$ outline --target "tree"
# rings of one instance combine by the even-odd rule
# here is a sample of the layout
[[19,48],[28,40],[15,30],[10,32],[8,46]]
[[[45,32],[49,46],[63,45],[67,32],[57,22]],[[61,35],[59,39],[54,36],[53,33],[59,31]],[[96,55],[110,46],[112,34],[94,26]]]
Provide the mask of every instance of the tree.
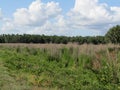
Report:
[[111,28],[110,29],[105,36],[108,43],[109,42],[116,44],[120,43],[120,25],[117,25]]

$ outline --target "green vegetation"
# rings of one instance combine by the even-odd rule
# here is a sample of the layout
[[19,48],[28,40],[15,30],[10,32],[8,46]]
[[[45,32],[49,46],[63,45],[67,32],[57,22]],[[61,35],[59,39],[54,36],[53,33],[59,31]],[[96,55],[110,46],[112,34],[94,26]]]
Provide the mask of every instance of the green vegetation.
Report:
[[60,36],[52,36],[38,35],[31,35],[27,34],[19,35],[18,34],[14,35],[14,34],[11,35],[7,34],[9,35],[2,34],[4,35],[0,35],[0,43],[42,43],[42,44],[46,43],[50,43],[63,44],[72,43],[85,44],[83,43],[91,44],[89,43],[96,44],[105,44],[106,42],[104,37],[102,36],[97,36],[89,37],[91,36],[84,37],[78,36],[74,37]]
[[106,37],[107,41],[112,43],[119,44],[120,42],[120,25],[115,25],[117,26],[112,27],[108,32],[106,35]]
[[33,45],[32,47],[29,45],[10,45],[6,44],[8,45],[0,45],[0,73],[1,71],[0,78],[0,90],[120,90],[120,48],[119,46],[107,45],[74,45],[76,44],[69,45],[71,44],[65,45],[52,45],[48,44],[43,46],[39,44],[37,45]]
[[[84,37],[78,36],[74,37],[60,36],[55,36],[35,35],[31,35],[27,34],[21,35],[15,34],[17,35],[11,34],[13,35],[0,35],[0,48],[0,90],[120,90],[120,45],[119,47],[120,39],[120,26],[118,25],[109,30],[107,34],[104,36],[100,36],[90,37],[88,36]],[[9,44],[11,43],[20,43],[18,44]],[[19,44],[21,43],[30,43],[28,44]],[[107,43],[114,43],[114,45],[109,44]],[[36,43],[43,43],[41,44],[34,44]],[[2,44],[4,43],[10,43],[8,44]]]
[[7,34],[0,35],[0,43],[36,43],[47,44],[45,43],[49,44],[47,43],[61,44],[76,43],[80,45],[83,44],[95,44],[93,45],[106,44],[110,43],[119,44],[120,42],[120,25],[117,25],[113,27],[109,29],[109,30],[106,34],[105,36],[88,36],[84,37],[80,36],[75,36],[71,37],[65,36],[55,36],[57,35],[52,36],[38,35],[22,34],[24,35],[14,34],[9,34],[5,35]]

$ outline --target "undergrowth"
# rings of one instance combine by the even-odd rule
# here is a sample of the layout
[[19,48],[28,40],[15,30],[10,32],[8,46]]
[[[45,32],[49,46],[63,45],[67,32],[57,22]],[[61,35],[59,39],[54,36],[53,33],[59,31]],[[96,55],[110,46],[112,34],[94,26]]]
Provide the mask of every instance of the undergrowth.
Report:
[[[40,90],[40,88],[46,88],[42,90],[92,90],[120,90],[120,53],[119,49],[115,49],[110,47],[96,51],[92,53],[92,48],[89,54],[81,53],[79,51],[78,47],[68,47],[70,48],[64,47],[51,49],[43,48],[39,48],[19,47],[6,47],[2,46],[4,47],[0,47],[0,56],[4,65],[4,66],[11,77],[14,78],[14,82],[24,82],[24,85],[29,85],[31,89],[29,90],[36,90],[33,88],[38,88],[38,90]],[[0,86],[1,89],[3,87],[1,86]],[[20,89],[23,90],[25,89]]]

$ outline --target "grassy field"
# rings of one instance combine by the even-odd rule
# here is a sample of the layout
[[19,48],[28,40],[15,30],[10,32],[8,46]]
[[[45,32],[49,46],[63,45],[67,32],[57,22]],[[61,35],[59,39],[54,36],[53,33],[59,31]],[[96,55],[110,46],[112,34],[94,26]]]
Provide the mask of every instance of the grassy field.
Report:
[[120,46],[118,45],[110,45],[112,44],[104,45],[91,45],[83,44],[85,45],[69,44],[65,45],[61,44],[0,44],[0,90],[120,90]]

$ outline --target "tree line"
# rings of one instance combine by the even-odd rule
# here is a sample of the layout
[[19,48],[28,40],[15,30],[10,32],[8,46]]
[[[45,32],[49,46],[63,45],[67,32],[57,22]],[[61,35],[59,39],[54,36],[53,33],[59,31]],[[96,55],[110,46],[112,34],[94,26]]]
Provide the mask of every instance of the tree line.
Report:
[[61,44],[59,43],[64,44],[71,43],[86,44],[84,43],[89,44],[99,44],[114,43],[120,43],[120,25],[116,25],[118,26],[115,26],[111,28],[110,29],[106,34],[105,36],[88,36],[84,37],[80,36],[75,36],[71,37],[65,36],[55,36],[57,35],[52,36],[40,35],[35,35],[25,34],[21,35],[17,34],[4,34],[0,35],[0,43],[43,43],[41,44],[48,43],[52,43]]
[[17,34],[2,34],[4,35],[0,35],[0,43],[44,43],[42,44],[47,43],[51,43],[62,44],[73,43],[84,44],[84,43],[88,44],[92,43],[93,44],[105,44],[106,42],[104,36],[96,36],[92,37],[88,36],[86,37],[78,36],[74,37],[60,36],[54,36],[56,35],[52,36],[40,35],[35,35],[25,34],[21,35]]

